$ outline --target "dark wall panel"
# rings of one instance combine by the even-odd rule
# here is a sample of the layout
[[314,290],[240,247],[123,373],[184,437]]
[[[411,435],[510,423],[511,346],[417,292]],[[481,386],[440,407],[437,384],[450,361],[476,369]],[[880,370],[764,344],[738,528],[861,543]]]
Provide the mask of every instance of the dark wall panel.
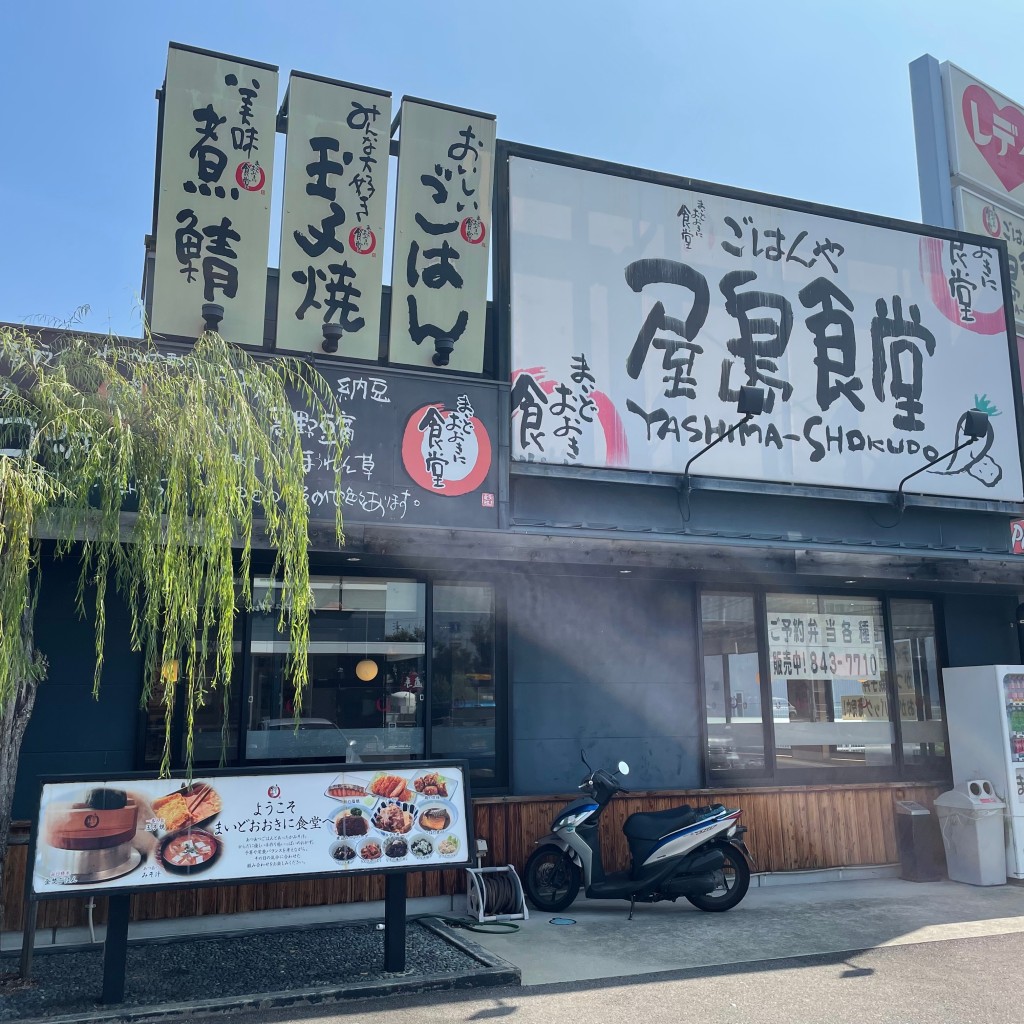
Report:
[[106,657],[99,699],[94,701],[91,692],[94,667],[94,637],[91,621],[80,619],[74,608],[78,563],[71,557],[61,562],[44,562],[43,586],[36,618],[36,642],[49,661],[48,679],[41,685],[22,748],[14,805],[14,819],[33,819],[38,804],[38,777],[44,775],[91,773],[101,778],[104,773],[132,771],[135,767],[137,713],[142,667],[142,657],[129,651],[129,612],[114,594],[108,599]]
[[693,589],[685,585],[628,579],[600,579],[536,574],[509,579],[509,638],[511,663],[513,783],[516,794],[537,794],[573,791],[583,775],[579,749],[585,747],[591,764],[613,767],[621,758],[630,764],[629,788],[689,788],[701,783],[700,724]]
[[971,595],[945,595],[943,602],[945,628],[950,667],[998,664],[1017,664],[1021,658],[1016,625],[1016,598],[1010,597]]

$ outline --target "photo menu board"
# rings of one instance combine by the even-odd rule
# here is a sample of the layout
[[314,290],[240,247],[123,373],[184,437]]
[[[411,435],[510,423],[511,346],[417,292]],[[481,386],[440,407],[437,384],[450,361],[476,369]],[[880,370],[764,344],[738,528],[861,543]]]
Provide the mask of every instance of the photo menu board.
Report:
[[448,762],[405,762],[355,770],[269,771],[259,774],[210,774],[187,781],[133,777],[100,781],[51,781],[43,784],[34,853],[32,888],[34,897],[231,883],[355,873],[376,873],[463,866],[471,862],[472,810],[463,764]]

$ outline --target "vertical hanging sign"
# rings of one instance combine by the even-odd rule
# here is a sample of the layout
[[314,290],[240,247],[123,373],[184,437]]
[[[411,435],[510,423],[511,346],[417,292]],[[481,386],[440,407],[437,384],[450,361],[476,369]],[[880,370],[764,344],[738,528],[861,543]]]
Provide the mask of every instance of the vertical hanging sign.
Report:
[[292,71],[283,109],[287,119],[287,134],[276,347],[280,349],[335,353],[343,357],[377,359],[379,346],[382,273],[391,118],[391,94]]
[[445,366],[453,370],[480,373],[483,369],[493,161],[496,126],[495,116],[404,97],[401,110],[400,148],[393,261],[389,353],[390,362],[420,366]]
[[198,337],[207,321],[213,327],[217,312],[211,306],[223,307],[223,320],[216,328],[232,342],[259,346],[263,344],[272,173],[276,125],[278,76],[276,67],[171,43],[169,48],[160,128],[155,263],[149,313],[151,330],[157,335]]

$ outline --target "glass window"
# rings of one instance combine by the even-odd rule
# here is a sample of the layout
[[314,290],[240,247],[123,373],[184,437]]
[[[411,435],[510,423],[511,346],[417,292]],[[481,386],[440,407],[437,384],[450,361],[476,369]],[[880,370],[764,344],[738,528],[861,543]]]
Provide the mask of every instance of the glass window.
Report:
[[[237,638],[233,644],[232,672],[226,707],[222,690],[208,692],[204,705],[195,709],[193,728],[193,764],[207,766],[236,763],[241,699],[241,640]],[[145,736],[144,767],[159,768],[163,753],[166,723],[164,702],[166,685],[171,678],[176,682],[180,664],[176,661],[164,665],[152,688],[145,710]],[[175,695],[175,722],[179,735],[176,740],[172,735],[172,744],[178,748],[172,767],[179,767],[186,762],[186,734],[183,711],[184,707],[185,685],[181,682]],[[241,621],[236,619],[235,636],[240,637]]]
[[356,763],[422,757],[424,752],[425,586],[412,580],[320,577],[312,581],[315,611],[310,620],[309,683],[296,727],[294,693],[286,686],[284,669],[289,640],[277,631],[279,585],[267,578],[254,580],[254,600],[259,606],[270,592],[273,609],[253,614],[251,637],[252,687],[246,734],[246,756],[251,759],[331,758]]
[[887,766],[892,764],[893,729],[889,718],[888,695],[889,681],[881,601],[875,599],[817,595],[766,594],[767,633],[777,767],[781,769],[825,767]]
[[432,725],[431,738],[432,756],[465,758],[471,760],[471,778],[476,784],[494,786],[497,775],[496,752],[496,718],[494,597],[492,587],[468,585],[436,585],[433,590],[433,646],[431,707]]
[[751,595],[715,593],[703,593],[701,600],[702,628],[707,728],[708,758],[711,774],[737,769],[763,769],[765,765],[764,740],[757,634],[754,601]]
[[904,759],[907,764],[924,764],[947,757],[939,683],[934,607],[930,601],[897,599],[890,602],[897,690],[899,699]]

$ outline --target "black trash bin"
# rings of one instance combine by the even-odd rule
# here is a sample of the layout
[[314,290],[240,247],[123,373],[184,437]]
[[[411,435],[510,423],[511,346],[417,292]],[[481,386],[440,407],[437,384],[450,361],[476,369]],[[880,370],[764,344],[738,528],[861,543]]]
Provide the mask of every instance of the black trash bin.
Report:
[[896,835],[901,864],[901,879],[922,882],[939,880],[945,877],[945,859],[937,820],[925,806],[913,801],[896,801]]

